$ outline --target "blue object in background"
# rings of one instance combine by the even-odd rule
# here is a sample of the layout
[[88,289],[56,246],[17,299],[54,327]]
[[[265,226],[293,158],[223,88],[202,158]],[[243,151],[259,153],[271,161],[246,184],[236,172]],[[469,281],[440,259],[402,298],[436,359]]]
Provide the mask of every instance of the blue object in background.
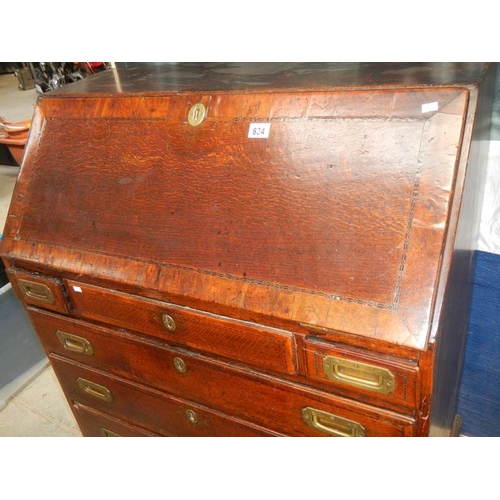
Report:
[[494,95],[487,174],[476,261],[476,267],[473,278],[473,294],[462,377],[459,392],[457,413],[462,417],[463,421],[461,433],[468,436],[487,437],[500,437],[500,431],[500,66],[497,62],[496,67],[495,95]]
[[500,255],[478,250],[475,271],[471,313],[469,321],[467,343],[459,395],[457,413],[462,417],[463,421],[461,433],[466,436],[487,437],[500,437]]

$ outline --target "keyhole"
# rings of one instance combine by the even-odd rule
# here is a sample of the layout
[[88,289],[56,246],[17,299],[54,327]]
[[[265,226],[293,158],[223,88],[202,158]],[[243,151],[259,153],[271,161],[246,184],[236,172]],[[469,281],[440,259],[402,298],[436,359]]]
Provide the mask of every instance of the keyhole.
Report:
[[190,108],[188,115],[188,123],[192,126],[197,126],[203,121],[206,116],[206,110],[205,106],[201,103],[197,103]]

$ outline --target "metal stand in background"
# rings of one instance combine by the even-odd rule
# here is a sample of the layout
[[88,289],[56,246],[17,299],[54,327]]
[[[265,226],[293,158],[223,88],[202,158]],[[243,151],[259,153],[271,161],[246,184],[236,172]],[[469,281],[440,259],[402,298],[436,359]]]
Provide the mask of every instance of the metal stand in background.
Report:
[[20,90],[29,90],[35,88],[35,84],[34,81],[33,76],[29,67],[24,67],[17,70],[15,74],[18,80],[18,86]]

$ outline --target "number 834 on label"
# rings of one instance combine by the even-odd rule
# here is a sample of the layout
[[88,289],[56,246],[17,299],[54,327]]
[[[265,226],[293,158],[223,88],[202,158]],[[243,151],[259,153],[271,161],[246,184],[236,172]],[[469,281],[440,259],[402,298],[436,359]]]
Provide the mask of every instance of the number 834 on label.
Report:
[[248,132],[248,138],[268,138],[269,136],[271,123],[250,123],[249,129]]

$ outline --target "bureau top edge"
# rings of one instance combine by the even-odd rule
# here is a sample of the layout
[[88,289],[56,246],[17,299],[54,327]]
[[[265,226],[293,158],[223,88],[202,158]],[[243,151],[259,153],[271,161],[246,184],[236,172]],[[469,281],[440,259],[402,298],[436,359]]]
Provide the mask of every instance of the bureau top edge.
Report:
[[264,92],[297,92],[380,89],[394,88],[476,86],[481,82],[489,67],[488,63],[177,63],[158,66],[146,66],[127,68],[119,68],[106,71],[45,94],[43,98],[62,97],[72,97],[76,95],[89,94],[102,96],[121,94],[149,95],[160,94],[172,94],[196,92],[243,92],[247,93]]

